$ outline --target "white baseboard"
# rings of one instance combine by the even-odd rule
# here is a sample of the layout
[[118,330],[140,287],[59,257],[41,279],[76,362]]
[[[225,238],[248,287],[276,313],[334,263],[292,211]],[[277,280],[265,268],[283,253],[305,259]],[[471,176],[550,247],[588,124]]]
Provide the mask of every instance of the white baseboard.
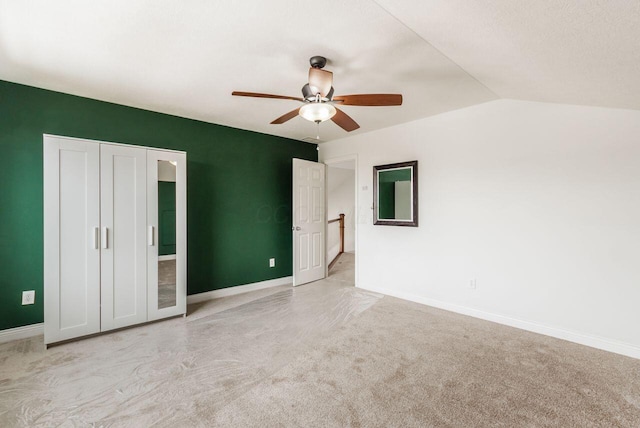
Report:
[[565,340],[587,346],[619,354],[638,359],[640,359],[640,348],[630,344],[613,340],[548,326],[533,322],[509,317],[455,304],[418,296],[413,294],[400,291],[377,287],[367,287],[358,285],[358,287],[367,290],[434,307],[461,314],[470,316],[529,331]]
[[44,323],[39,323],[10,329],[0,330],[0,343],[3,343],[15,340],[27,338],[44,334]]
[[280,278],[254,283],[239,286],[235,286],[222,289],[205,292],[187,296],[187,304],[191,304],[224,297],[235,295],[257,290],[284,285],[292,284],[293,278],[292,276]]
[[[292,275],[287,277],[279,278],[255,283],[232,287],[187,296],[187,303],[190,304],[209,300],[248,292],[278,286],[292,284],[293,279]],[[44,334],[44,323],[39,323],[26,326],[2,330],[0,330],[0,343],[3,343],[15,340],[27,338]]]
[[158,260],[161,261],[172,260],[176,260],[176,255],[174,254],[172,255],[166,255],[158,256]]

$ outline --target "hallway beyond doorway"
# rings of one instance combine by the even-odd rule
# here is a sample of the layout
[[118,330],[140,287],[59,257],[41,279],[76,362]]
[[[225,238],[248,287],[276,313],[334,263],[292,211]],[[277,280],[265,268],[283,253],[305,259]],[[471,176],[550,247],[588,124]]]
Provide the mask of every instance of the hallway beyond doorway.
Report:
[[353,286],[355,277],[355,252],[344,252],[338,256],[336,262],[328,272],[328,280],[333,281],[338,281],[347,283]]

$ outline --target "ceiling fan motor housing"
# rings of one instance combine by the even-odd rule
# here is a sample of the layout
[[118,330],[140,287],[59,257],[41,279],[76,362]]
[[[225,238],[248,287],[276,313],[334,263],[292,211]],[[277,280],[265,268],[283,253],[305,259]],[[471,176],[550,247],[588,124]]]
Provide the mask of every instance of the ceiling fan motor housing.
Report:
[[311,67],[316,68],[323,69],[326,64],[327,61],[325,57],[321,56],[314,56],[309,59]]

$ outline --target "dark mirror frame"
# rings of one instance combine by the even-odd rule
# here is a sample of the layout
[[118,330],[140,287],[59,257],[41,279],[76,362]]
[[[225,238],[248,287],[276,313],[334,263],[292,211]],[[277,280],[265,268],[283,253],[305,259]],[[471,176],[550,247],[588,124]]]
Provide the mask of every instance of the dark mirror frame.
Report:
[[[418,227],[418,160],[413,161],[375,166],[373,168],[373,207],[374,225],[384,225],[399,226]],[[394,220],[378,219],[378,190],[379,186],[378,181],[378,173],[385,170],[401,168],[405,168],[408,167],[412,168],[412,195],[413,219],[410,221]]]

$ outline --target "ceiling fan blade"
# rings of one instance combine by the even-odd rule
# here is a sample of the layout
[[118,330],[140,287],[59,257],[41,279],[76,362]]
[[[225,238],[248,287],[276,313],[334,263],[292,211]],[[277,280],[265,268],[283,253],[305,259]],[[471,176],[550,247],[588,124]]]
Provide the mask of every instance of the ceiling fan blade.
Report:
[[397,106],[402,105],[402,94],[358,94],[356,95],[342,95],[333,97],[333,101],[338,102],[342,105],[369,106]]
[[281,124],[295,117],[299,114],[299,109],[294,109],[271,122],[271,124]]
[[317,68],[309,68],[309,84],[314,94],[320,93],[322,97],[326,97],[330,90],[331,90],[333,78],[333,73],[329,71]]
[[303,98],[269,94],[259,93],[247,92],[233,91],[231,95],[236,96],[255,97],[260,98],[283,99],[292,100],[303,102]]
[[360,126],[349,116],[341,110],[336,108],[336,114],[330,119],[335,123],[346,131],[350,132],[359,128]]

